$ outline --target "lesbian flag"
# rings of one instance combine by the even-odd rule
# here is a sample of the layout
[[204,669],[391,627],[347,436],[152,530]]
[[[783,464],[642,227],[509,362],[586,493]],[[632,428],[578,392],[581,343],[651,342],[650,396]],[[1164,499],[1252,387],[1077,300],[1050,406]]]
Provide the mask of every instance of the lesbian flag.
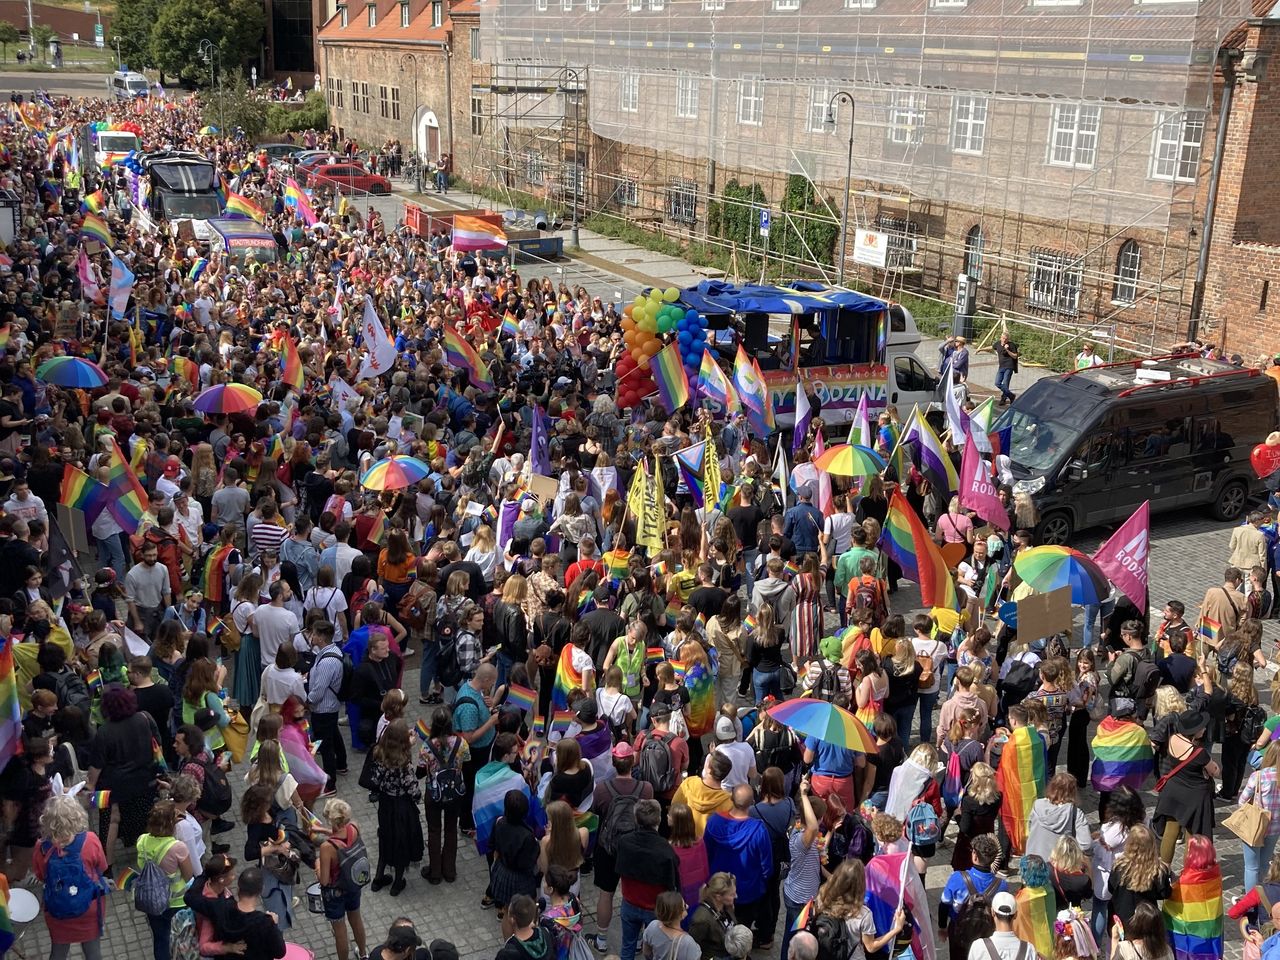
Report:
[[505,247],[508,239],[501,227],[493,225],[478,217],[461,215],[453,217],[453,226],[451,243],[453,250],[460,252],[490,250]]

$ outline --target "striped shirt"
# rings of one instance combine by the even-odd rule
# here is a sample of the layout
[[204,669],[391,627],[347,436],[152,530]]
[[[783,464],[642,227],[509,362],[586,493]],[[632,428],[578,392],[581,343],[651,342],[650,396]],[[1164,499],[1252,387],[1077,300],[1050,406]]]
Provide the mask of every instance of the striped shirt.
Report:
[[279,553],[281,545],[289,533],[285,528],[272,522],[260,521],[254,526],[250,535],[252,553],[257,556],[268,550]]
[[1256,794],[1258,798],[1257,804],[1270,813],[1270,822],[1267,835],[1272,837],[1280,835],[1280,787],[1278,787],[1276,768],[1270,767],[1251,774],[1239,796],[1238,801],[1241,805],[1252,802]]
[[806,849],[804,845],[804,830],[793,825],[787,834],[791,865],[783,886],[785,897],[793,903],[804,904],[816,897],[821,883],[821,861],[819,843],[816,837],[811,845]]

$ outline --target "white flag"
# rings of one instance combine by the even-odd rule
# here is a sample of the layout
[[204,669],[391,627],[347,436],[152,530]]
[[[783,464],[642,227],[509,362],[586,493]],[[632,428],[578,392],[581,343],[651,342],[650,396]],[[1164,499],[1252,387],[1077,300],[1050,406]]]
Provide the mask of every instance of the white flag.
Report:
[[332,403],[335,408],[340,410],[345,407],[348,400],[353,399],[359,400],[360,396],[353,387],[335,375],[330,378],[329,385],[332,395]]
[[361,330],[368,352],[357,376],[357,381],[379,376],[391,370],[397,356],[397,352],[393,341],[387,333],[375,311],[371,297],[366,296],[365,308],[361,326]]

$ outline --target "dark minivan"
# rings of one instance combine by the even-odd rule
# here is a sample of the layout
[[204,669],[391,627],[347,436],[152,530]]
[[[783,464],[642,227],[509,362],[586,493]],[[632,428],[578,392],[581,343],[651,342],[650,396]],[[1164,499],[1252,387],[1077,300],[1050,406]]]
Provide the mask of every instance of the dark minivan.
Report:
[[1040,514],[1037,542],[1063,545],[1079,529],[1124,520],[1147,499],[1153,512],[1206,504],[1216,520],[1238,520],[1251,494],[1262,488],[1248,461],[1251,449],[1276,428],[1280,414],[1276,381],[1255,369],[1238,368],[1192,354],[1102,365],[1040,380],[1019,396],[999,420],[999,427],[1011,427],[1009,456],[1016,490],[1030,495]]

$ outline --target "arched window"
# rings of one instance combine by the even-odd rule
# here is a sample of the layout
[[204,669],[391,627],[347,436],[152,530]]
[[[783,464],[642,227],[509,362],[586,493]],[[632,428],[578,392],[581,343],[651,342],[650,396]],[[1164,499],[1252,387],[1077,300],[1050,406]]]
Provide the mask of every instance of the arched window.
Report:
[[971,277],[980,281],[982,276],[984,239],[981,225],[977,224],[970,228],[965,237],[964,264],[964,272]]
[[1138,243],[1131,239],[1123,243],[1117,255],[1113,293],[1113,303],[1133,303],[1137,300],[1141,266],[1141,255]]

